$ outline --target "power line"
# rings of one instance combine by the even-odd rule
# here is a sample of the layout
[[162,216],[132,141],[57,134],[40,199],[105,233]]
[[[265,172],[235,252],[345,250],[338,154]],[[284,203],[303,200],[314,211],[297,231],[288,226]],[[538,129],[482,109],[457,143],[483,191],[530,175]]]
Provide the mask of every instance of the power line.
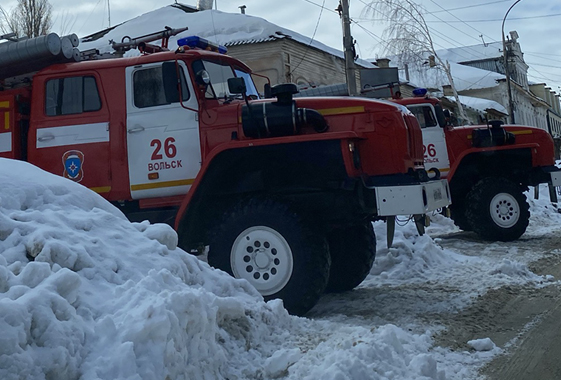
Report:
[[[433,0],[430,1],[452,16],[461,22],[475,31],[481,35],[485,35],[482,32],[476,29],[472,26],[467,23],[456,16],[448,10],[445,9]],[[491,39],[493,38],[485,34],[486,38],[487,37]],[[433,11],[433,15],[434,17],[434,13]]]
[[[553,60],[553,59],[547,57],[554,56],[561,57],[561,54],[544,53],[538,52],[524,51],[524,54],[532,55],[537,56],[544,59]],[[554,61],[559,61],[557,60],[556,60]]]
[[532,65],[551,68],[561,69],[561,66],[548,65],[536,63],[529,62],[525,62],[529,65]]
[[496,1],[490,2],[476,4],[472,5],[454,8],[444,9],[446,10],[436,11],[432,13],[438,13],[450,11],[460,10],[465,9],[478,7],[482,6],[486,6],[499,3],[507,2],[511,2],[513,0],[500,0]]
[[[320,22],[322,17],[323,12],[325,3],[326,0],[323,0],[323,2],[314,31],[312,36],[308,45],[308,47],[310,47],[314,41],[315,36]],[[304,54],[298,64],[295,68],[290,70],[291,73],[295,72],[296,70],[301,64],[305,59],[308,51],[308,49],[306,49]]]
[[[509,18],[508,21],[521,20],[533,19],[540,18],[544,18],[561,16],[561,12],[556,14],[544,15],[535,16],[517,17]],[[443,21],[441,22],[448,23],[464,23],[468,22],[473,23],[494,22],[501,21],[504,19],[489,19],[485,20],[471,20],[461,21],[463,20],[457,21]],[[432,23],[438,23],[442,21],[440,21],[428,21]]]
[[302,0],[309,3],[315,6],[322,8],[322,9],[333,13],[338,15],[338,13],[333,9],[328,8],[324,6],[325,2],[325,0],[323,4],[323,5],[318,4],[310,0]]
[[[463,46],[459,45],[454,41],[444,34],[438,31],[432,29],[431,33],[441,36],[439,37],[456,47],[458,47],[468,49],[476,53],[478,52],[472,48],[468,46]],[[360,2],[366,6],[366,7],[371,8],[371,5],[367,3],[363,0],[359,0]],[[433,44],[443,49],[449,49],[435,42],[433,42]],[[474,38],[474,37],[452,26],[452,28],[457,30],[462,33],[467,35],[470,37]],[[467,57],[457,53],[459,56],[469,60],[472,57]],[[384,16],[388,16],[383,13],[378,12]],[[441,20],[441,19],[436,16],[432,16],[435,17]],[[476,40],[479,42],[478,38]]]

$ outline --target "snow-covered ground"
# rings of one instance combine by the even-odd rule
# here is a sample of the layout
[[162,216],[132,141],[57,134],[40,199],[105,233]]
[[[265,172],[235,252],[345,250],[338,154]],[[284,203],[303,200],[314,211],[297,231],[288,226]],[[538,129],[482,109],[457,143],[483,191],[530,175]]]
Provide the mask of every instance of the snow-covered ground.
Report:
[[[501,254],[488,255],[473,250],[468,240],[453,251],[441,248],[440,237],[458,231],[448,219],[434,214],[427,236],[419,237],[412,223],[397,228],[394,246],[387,250],[384,222],[374,223],[378,241],[378,253],[372,272],[359,288],[346,294],[328,295],[304,319],[288,315],[279,301],[264,302],[260,295],[244,281],[236,280],[177,248],[177,236],[169,226],[128,222],[122,214],[99,196],[75,183],[52,175],[23,162],[0,159],[0,379],[108,379],[322,379],[326,380],[369,379],[476,379],[476,369],[502,350],[484,336],[466,343],[471,349],[456,351],[434,345],[434,336],[443,328],[421,315],[463,309],[478,295],[505,284],[526,284],[544,287],[555,279],[535,275],[526,267],[536,254],[518,249],[514,243],[505,244]],[[538,236],[559,226],[561,215],[548,203],[545,186],[540,200],[530,200],[532,217],[527,235]],[[348,315],[349,304],[356,308],[353,316]],[[365,303],[364,295],[374,299]],[[448,291],[432,291],[441,287]]]

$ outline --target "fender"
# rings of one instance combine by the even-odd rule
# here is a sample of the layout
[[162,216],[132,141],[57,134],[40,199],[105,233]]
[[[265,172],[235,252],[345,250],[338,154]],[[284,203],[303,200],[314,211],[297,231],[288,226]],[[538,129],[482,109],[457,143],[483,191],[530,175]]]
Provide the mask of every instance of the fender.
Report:
[[455,173],[465,157],[471,154],[476,153],[494,152],[511,150],[528,149],[532,152],[532,161],[534,161],[535,154],[535,150],[540,146],[536,143],[528,143],[526,144],[512,145],[504,146],[496,147],[498,146],[483,148],[471,148],[463,151],[454,161],[447,176],[448,180],[452,179]]

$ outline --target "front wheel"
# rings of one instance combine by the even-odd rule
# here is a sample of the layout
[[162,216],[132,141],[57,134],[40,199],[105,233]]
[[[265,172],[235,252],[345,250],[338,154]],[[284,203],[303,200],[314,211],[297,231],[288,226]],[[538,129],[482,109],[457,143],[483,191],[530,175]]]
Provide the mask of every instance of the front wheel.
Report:
[[477,183],[467,196],[466,201],[467,208],[466,213],[469,223],[475,232],[484,239],[494,241],[512,241],[517,239],[525,232],[528,225],[530,216],[529,205],[522,191],[520,186],[504,178],[486,178]]
[[209,244],[208,260],[210,265],[223,270],[238,278],[246,279],[267,299],[282,298],[286,309],[293,314],[302,315],[312,308],[319,299],[325,288],[328,280],[330,263],[330,257],[325,238],[314,228],[313,224],[294,212],[284,203],[269,199],[254,198],[240,203],[227,212],[211,233]]

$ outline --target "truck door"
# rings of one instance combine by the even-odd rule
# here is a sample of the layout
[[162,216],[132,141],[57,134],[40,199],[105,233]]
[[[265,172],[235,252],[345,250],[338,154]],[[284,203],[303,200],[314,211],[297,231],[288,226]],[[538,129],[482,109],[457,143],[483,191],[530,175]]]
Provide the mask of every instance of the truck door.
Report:
[[424,165],[427,170],[434,168],[438,169],[445,178],[449,171],[450,167],[444,130],[438,123],[433,105],[431,104],[420,104],[416,105],[408,105],[407,107],[416,117],[422,129],[423,136],[424,156]]
[[44,88],[45,98],[35,104],[30,127],[28,161],[45,170],[65,177],[81,184],[105,196],[111,192],[110,151],[110,123],[109,108],[102,94],[99,77],[95,72],[62,77],[38,78],[34,83],[34,88]]
[[[191,82],[186,80],[188,71],[184,63],[171,61],[147,64],[126,68],[127,104],[127,124],[126,128],[128,164],[131,196],[136,199],[186,194],[200,169],[201,161],[200,139],[198,125],[198,105]],[[177,89],[177,72],[181,78],[181,103]],[[174,74],[171,79],[170,72]]]

